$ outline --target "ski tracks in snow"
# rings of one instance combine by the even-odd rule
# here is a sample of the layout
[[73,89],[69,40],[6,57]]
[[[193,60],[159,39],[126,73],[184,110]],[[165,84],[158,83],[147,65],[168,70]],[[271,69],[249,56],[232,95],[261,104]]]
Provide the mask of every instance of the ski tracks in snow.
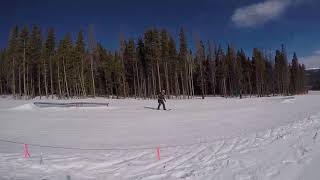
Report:
[[256,179],[279,179],[288,178],[283,176],[284,172],[288,172],[297,166],[308,163],[315,147],[319,146],[318,140],[318,131],[320,128],[320,116],[313,116],[298,122],[293,123],[254,134],[231,138],[223,138],[216,141],[202,143],[186,146],[160,147],[161,155],[161,160],[156,160],[156,149],[136,150],[128,151],[98,152],[95,154],[89,153],[76,153],[69,157],[62,153],[61,155],[45,154],[41,156],[43,164],[39,163],[40,155],[35,154],[28,160],[23,158],[21,154],[1,154],[0,159],[0,173],[12,171],[7,177],[18,177],[12,173],[20,174],[18,172],[26,169],[39,177],[63,172],[66,174],[71,173],[74,179],[154,179],[205,179],[208,177],[215,179],[253,180]]

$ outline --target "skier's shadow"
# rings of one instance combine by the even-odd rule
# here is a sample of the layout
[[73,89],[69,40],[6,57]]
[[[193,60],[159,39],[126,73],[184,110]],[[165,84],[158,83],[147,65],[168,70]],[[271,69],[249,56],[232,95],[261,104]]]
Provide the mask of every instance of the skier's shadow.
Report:
[[147,109],[158,110],[157,108],[153,107],[143,107]]
[[[143,108],[154,110],[160,110],[158,108],[152,107],[145,107]],[[173,109],[167,109],[164,111],[171,111]],[[161,110],[162,110],[162,109],[161,108]]]

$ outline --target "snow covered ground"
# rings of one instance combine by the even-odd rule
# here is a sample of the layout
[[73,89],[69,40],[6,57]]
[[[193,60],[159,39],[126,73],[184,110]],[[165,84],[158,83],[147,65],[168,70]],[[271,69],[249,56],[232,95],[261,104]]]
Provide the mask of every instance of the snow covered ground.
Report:
[[[10,97],[0,97],[0,179],[8,180],[15,179],[46,179],[50,180],[71,179],[195,179],[265,180],[270,179],[306,180],[319,179],[320,175],[318,168],[320,164],[320,117],[320,92],[312,92],[308,95],[289,97],[275,97],[239,99],[214,97],[188,100],[168,100],[166,105],[172,111],[157,111],[144,107],[157,107],[157,102],[153,100],[146,100],[124,99],[119,100],[102,98],[74,100],[14,100]],[[100,107],[40,108],[34,105],[34,101],[41,102],[86,102],[109,103],[109,107]],[[28,144],[31,158],[26,159],[23,154],[23,143]],[[160,147],[160,160],[156,159],[156,147]],[[14,143],[4,141],[13,141]]]

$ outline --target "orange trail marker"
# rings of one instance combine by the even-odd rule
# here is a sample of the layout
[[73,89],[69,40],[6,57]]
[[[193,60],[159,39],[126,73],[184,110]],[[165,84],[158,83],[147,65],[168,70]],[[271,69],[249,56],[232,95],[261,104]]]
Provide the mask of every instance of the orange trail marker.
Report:
[[160,149],[161,148],[157,147],[157,160],[160,160]]
[[24,157],[26,158],[30,158],[30,154],[28,149],[28,145],[26,144],[24,144]]

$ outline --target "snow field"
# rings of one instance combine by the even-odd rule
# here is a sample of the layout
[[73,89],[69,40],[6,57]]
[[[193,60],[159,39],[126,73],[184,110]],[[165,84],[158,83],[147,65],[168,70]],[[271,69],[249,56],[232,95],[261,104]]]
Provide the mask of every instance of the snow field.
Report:
[[[105,108],[39,108],[34,106],[31,101],[15,101],[7,98],[0,101],[0,139],[4,139],[31,144],[47,145],[78,148],[80,149],[58,149],[46,147],[29,146],[31,158],[25,159],[23,155],[23,145],[0,142],[0,178],[5,179],[136,179],[228,179],[232,180],[259,179],[317,179],[320,155],[318,150],[320,146],[318,133],[320,126],[319,102],[320,98],[316,92],[309,95],[286,98],[281,97],[242,99],[208,98],[204,101],[198,99],[188,100],[169,100],[167,106],[174,110],[168,112],[148,110],[142,107],[149,106],[157,106],[152,100],[111,100],[99,98],[94,100],[88,99],[87,101],[103,102],[108,101],[111,107]],[[158,161],[156,155],[156,149],[159,145],[161,157]],[[97,150],[89,150],[85,148],[91,148]]]

